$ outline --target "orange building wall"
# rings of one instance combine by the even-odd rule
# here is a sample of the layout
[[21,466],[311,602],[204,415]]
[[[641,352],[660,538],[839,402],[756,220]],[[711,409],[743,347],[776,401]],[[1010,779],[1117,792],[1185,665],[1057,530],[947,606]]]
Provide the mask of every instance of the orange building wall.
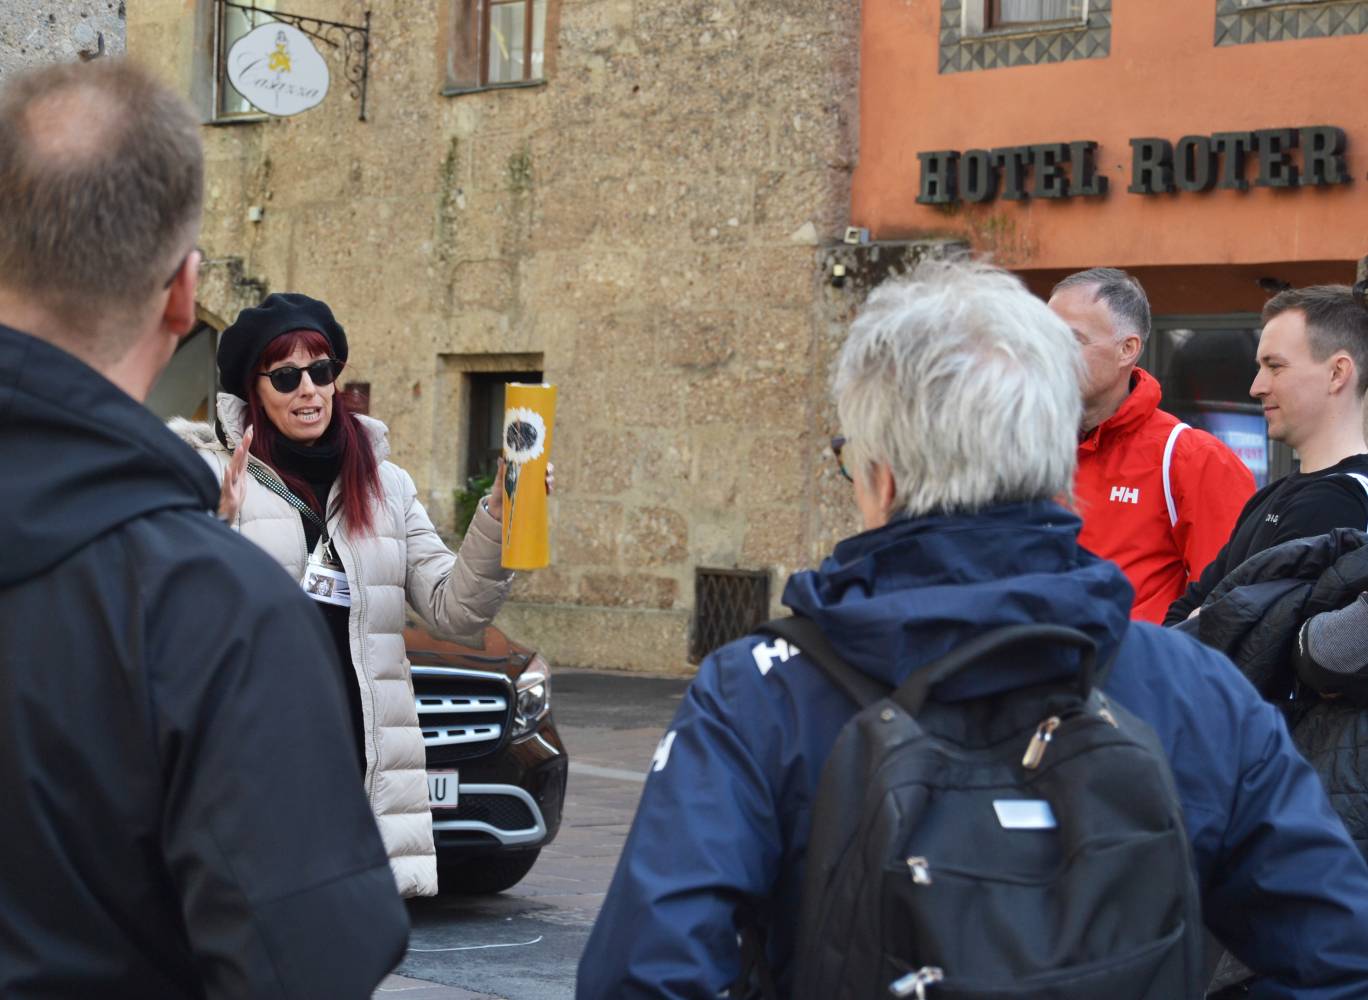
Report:
[[[961,234],[1014,270],[1035,271],[1033,286],[1056,274],[1100,264],[1127,267],[1163,287],[1166,311],[1257,309],[1265,298],[1254,282],[1265,272],[1298,285],[1310,280],[1352,280],[1352,262],[1368,254],[1368,68],[1368,35],[1214,47],[1214,0],[1115,0],[1110,56],[1099,59],[938,75],[939,0],[863,0],[860,155],[853,186],[852,221],[880,240]],[[1349,186],[1279,190],[1253,187],[1258,158],[1249,156],[1250,190],[1144,196],[1127,192],[1131,171],[1130,138],[1161,137],[1176,143],[1183,135],[1313,125],[1336,125],[1348,133]],[[1111,179],[1106,198],[1015,202],[1000,200],[950,210],[917,204],[921,151],[985,148],[1095,139],[1099,172]],[[1174,265],[1225,265],[1215,288]]]

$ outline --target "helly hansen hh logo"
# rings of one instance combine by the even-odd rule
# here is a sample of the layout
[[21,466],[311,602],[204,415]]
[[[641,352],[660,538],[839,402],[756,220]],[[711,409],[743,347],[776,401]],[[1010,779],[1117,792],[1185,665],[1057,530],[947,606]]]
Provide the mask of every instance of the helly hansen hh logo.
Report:
[[1116,502],[1134,504],[1139,505],[1140,492],[1138,488],[1129,488],[1122,486],[1112,486],[1109,498],[1111,502]]
[[774,665],[775,660],[786,663],[791,657],[799,654],[800,650],[783,639],[778,637],[772,645],[761,642],[756,644],[751,651],[758,669],[762,675],[767,675]]

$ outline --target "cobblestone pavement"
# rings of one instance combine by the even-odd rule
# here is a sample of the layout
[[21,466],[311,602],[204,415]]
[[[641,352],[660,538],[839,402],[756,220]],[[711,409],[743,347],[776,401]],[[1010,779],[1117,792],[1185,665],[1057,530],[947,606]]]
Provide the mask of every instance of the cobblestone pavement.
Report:
[[563,822],[556,840],[543,851],[535,867],[519,885],[500,895],[480,897],[445,895],[409,904],[413,927],[408,956],[374,996],[399,1000],[562,1000],[573,996],[575,969],[625,840],[650,758],[686,687],[688,681],[589,671],[560,671],[553,675],[553,711],[571,760]]

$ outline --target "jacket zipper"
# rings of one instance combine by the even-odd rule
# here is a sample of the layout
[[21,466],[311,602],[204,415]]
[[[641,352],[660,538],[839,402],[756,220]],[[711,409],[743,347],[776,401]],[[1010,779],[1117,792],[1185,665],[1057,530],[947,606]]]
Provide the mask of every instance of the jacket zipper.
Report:
[[889,990],[895,997],[913,997],[917,1000],[926,1000],[926,987],[940,982],[944,979],[944,972],[940,967],[927,966],[901,977],[890,984]]
[[[365,652],[366,614],[364,598],[360,593],[361,566],[359,556],[354,548],[329,524],[329,535],[335,549],[346,548],[352,568],[349,586],[352,596],[352,608],[355,609],[362,656]],[[354,649],[352,659],[353,670],[359,687],[364,679],[366,693],[369,697],[372,722],[369,732],[362,734],[371,749],[375,764],[370,769],[370,779],[366,786],[368,800],[373,801],[375,780],[380,767],[374,686],[363,662],[358,662]],[[301,565],[307,566],[309,554],[302,522],[297,516],[295,520],[299,550],[302,555]],[[278,474],[269,465],[250,454],[248,460],[249,464],[254,463],[284,488],[288,489]],[[331,507],[336,483],[329,493],[327,508]],[[349,613],[348,644],[352,642]],[[353,579],[358,585],[352,588]],[[348,561],[344,561],[344,571]]]
[[1039,725],[1029,743],[1021,763],[1024,768],[1034,770],[1040,765],[1056,730],[1061,726],[1062,720],[1060,716],[1051,716]]

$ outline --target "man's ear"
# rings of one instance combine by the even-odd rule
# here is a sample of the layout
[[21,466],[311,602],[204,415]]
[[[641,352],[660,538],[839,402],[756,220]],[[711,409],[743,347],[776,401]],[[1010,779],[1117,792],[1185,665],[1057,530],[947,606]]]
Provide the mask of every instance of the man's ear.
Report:
[[1119,354],[1123,367],[1129,367],[1136,364],[1143,349],[1143,343],[1139,336],[1132,334],[1122,338]]
[[196,308],[196,295],[199,269],[202,254],[197,248],[189,253],[171,283],[166,304],[161,317],[161,327],[163,332],[178,339],[185,336],[195,325],[197,317]]
[[1352,358],[1346,353],[1340,352],[1331,359],[1330,368],[1330,394],[1335,395],[1347,389],[1352,390],[1356,388],[1357,376],[1356,368]]
[[891,517],[897,493],[897,485],[891,469],[886,463],[876,463],[873,468],[873,492],[885,520]]

